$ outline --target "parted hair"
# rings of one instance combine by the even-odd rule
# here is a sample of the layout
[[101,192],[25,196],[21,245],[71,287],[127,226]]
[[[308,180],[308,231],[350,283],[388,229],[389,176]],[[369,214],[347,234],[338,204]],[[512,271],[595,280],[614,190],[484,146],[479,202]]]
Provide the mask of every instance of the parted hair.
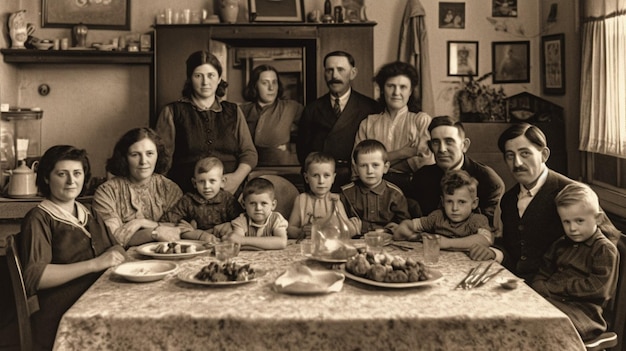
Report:
[[335,160],[333,156],[327,153],[321,152],[311,152],[306,158],[304,164],[304,172],[308,172],[310,165],[314,163],[328,163],[332,164],[333,168],[335,167]]
[[210,156],[212,157],[206,157],[201,159],[196,162],[194,169],[194,175],[196,175],[209,172],[215,168],[219,168],[223,171],[224,167],[222,162],[219,158]]
[[242,194],[242,199],[245,201],[249,195],[254,194],[261,194],[266,193],[270,194],[271,198],[274,199],[275,195],[275,190],[274,186],[272,182],[264,178],[260,177],[256,177],[247,182],[243,189]]
[[153,129],[142,127],[144,128],[134,128],[125,133],[117,142],[114,147],[113,155],[106,161],[106,170],[115,176],[128,177],[130,174],[128,160],[128,150],[133,144],[146,138],[150,139],[156,146],[157,150],[157,160],[154,173],[164,174],[168,169],[170,156],[160,136]]
[[513,125],[504,131],[500,136],[498,140],[498,148],[504,155],[505,151],[505,145],[507,141],[511,140],[523,135],[533,144],[540,150],[547,147],[547,140],[545,135],[539,127],[526,123],[518,123]]
[[345,57],[348,61],[349,63],[352,67],[356,67],[356,62],[354,58],[350,53],[343,51],[334,51],[325,55],[323,62],[324,67],[326,67],[326,62],[329,57],[337,56],[341,57]]
[[456,120],[449,116],[444,115],[442,116],[437,116],[432,119],[428,127],[428,132],[431,133],[433,129],[442,126],[451,126],[457,128],[460,137],[465,139],[465,130],[463,125],[460,121]]
[[40,159],[37,170],[36,183],[39,191],[46,198],[50,196],[51,192],[48,182],[50,178],[50,174],[54,169],[57,163],[61,161],[68,160],[81,162],[83,167],[84,179],[83,186],[80,193],[82,194],[91,177],[90,163],[87,154],[86,150],[77,148],[69,145],[57,145],[49,148]]
[[376,152],[381,152],[384,163],[388,161],[388,155],[386,147],[380,141],[373,139],[365,139],[357,144],[354,149],[352,154],[354,162],[358,164],[358,157],[360,154],[364,154]]
[[[419,76],[417,70],[410,64],[399,61],[395,61],[382,66],[374,78],[374,80],[378,85],[380,92],[379,101],[383,108],[387,108],[384,89],[386,82],[391,78],[401,76],[407,77],[411,83],[411,92],[418,85]],[[419,112],[420,108],[419,103],[412,93],[411,93],[407,105],[411,112]]]
[[190,55],[186,61],[186,80],[183,87],[182,94],[184,97],[191,98],[194,92],[191,78],[194,71],[197,67],[204,64],[208,64],[214,67],[220,77],[220,81],[215,92],[216,97],[223,97],[226,93],[226,88],[228,87],[228,83],[221,79],[222,75],[223,69],[221,64],[216,56],[207,51],[196,51]]
[[452,170],[445,173],[441,180],[441,189],[443,194],[453,195],[456,190],[461,188],[466,187],[472,197],[476,197],[477,193],[478,181],[467,172],[463,170]]
[[284,91],[284,87],[279,77],[279,73],[277,69],[270,65],[260,65],[251,72],[251,76],[249,81],[247,85],[243,91],[243,98],[249,101],[253,102],[257,102],[259,96],[259,92],[257,86],[260,77],[263,72],[271,71],[275,73],[277,79],[278,85],[277,98],[280,99],[283,95]]

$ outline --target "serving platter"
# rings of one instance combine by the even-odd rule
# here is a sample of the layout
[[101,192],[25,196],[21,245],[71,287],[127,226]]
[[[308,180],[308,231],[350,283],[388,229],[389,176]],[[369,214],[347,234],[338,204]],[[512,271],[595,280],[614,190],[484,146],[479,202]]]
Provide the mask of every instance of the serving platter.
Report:
[[143,255],[148,256],[153,258],[164,259],[172,260],[179,259],[191,258],[208,252],[211,249],[205,245],[206,243],[202,241],[186,240],[180,240],[175,242],[184,245],[194,245],[196,248],[196,252],[186,253],[156,253],[155,250],[158,245],[164,242],[155,242],[149,243],[142,245],[137,248],[137,252]]
[[306,255],[307,258],[317,261],[327,263],[345,263],[347,262],[347,258],[340,259],[328,257],[312,255]]
[[178,279],[182,281],[187,283],[208,286],[217,287],[236,286],[250,283],[255,281],[262,275],[259,271],[255,272],[255,278],[243,281],[229,281],[215,282],[203,280],[196,278],[195,276],[198,272],[198,270],[187,269],[180,272],[177,276]]
[[410,288],[424,286],[433,284],[444,278],[441,272],[434,270],[430,270],[432,277],[431,279],[417,282],[397,283],[381,282],[372,280],[362,277],[357,276],[343,269],[342,271],[346,277],[352,280],[365,284],[378,287],[402,289],[403,288]]
[[129,281],[138,282],[150,282],[162,279],[167,275],[175,271],[178,267],[177,263],[155,260],[148,260],[146,261],[139,261],[123,263],[114,268],[113,273],[123,277]]

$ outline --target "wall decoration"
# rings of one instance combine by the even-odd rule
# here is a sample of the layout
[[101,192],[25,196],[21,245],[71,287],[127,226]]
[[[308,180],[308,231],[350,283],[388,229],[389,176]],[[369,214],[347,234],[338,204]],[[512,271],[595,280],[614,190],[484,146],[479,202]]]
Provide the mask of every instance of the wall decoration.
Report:
[[303,0],[249,0],[249,17],[251,22],[303,22]]
[[526,83],[530,82],[530,41],[511,41],[509,42],[492,42],[492,61],[493,83]]
[[517,4],[517,0],[492,0],[492,17],[517,17],[518,15]]
[[101,29],[130,30],[130,0],[42,0],[42,27],[73,27],[78,24],[86,25],[90,29]]
[[465,3],[451,2],[439,2],[439,28],[448,28],[461,29],[465,28]]
[[447,41],[447,76],[478,76],[478,41]]
[[564,34],[543,36],[541,42],[541,47],[542,51],[541,58],[541,71],[542,89],[545,94],[560,95],[565,94],[565,68],[564,45]]

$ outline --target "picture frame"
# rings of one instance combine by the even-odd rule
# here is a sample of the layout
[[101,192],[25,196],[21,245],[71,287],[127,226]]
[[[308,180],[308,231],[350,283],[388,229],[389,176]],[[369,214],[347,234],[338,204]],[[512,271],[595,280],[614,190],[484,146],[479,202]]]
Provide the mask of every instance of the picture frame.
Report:
[[250,22],[304,22],[304,7],[303,0],[249,0],[249,16]]
[[492,17],[518,17],[518,11],[517,0],[492,0]]
[[496,84],[501,83],[530,83],[530,41],[508,41],[506,42],[492,42],[492,82]]
[[439,2],[439,28],[464,29],[466,16],[465,15],[465,2]]
[[553,35],[542,36],[541,41],[541,74],[542,90],[545,94],[552,95],[561,95],[565,94],[565,75],[564,34],[555,34]]
[[478,66],[479,41],[447,41],[447,76],[478,76]]
[[82,23],[90,29],[130,30],[130,0],[103,0],[99,1],[79,0],[42,0],[42,27],[70,28]]

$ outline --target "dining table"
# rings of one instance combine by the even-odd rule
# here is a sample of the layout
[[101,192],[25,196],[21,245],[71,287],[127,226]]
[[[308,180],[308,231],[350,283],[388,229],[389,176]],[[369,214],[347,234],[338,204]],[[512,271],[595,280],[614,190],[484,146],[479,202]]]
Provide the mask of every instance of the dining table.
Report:
[[[239,264],[249,263],[258,273],[254,280],[244,284],[217,286],[190,283],[179,278],[180,272],[197,271],[216,259],[209,251],[194,257],[176,260],[177,270],[158,281],[141,283],[128,281],[109,268],[64,315],[58,328],[54,349],[59,350],[481,350],[586,350],[570,319],[523,282],[513,289],[504,289],[499,280],[516,277],[505,269],[481,286],[470,289],[459,288],[459,284],[474,267],[487,268],[487,262],[472,261],[463,251],[442,251],[437,263],[428,268],[443,275],[439,280],[406,288],[373,285],[346,278],[340,291],[307,295],[295,295],[278,292],[274,284],[276,278],[294,265],[303,264],[314,270],[342,270],[342,264],[325,262],[301,255],[300,245],[291,240],[284,250],[241,251],[234,261]],[[401,242],[402,246],[388,246],[384,248],[389,254],[423,261],[422,245],[418,242]],[[128,255],[134,260],[153,259],[139,254],[136,248],[131,248]],[[494,272],[503,267],[493,261],[488,272]],[[362,240],[354,240],[355,247],[362,246]]]

